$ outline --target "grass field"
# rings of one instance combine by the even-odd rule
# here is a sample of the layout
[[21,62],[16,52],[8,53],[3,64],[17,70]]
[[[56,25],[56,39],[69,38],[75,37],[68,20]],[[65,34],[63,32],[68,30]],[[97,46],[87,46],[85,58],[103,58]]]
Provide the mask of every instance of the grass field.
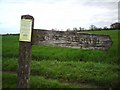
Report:
[[[119,61],[118,50],[118,30],[106,30],[104,31],[84,31],[84,33],[85,33],[106,34],[111,36],[113,43],[112,47],[107,51],[89,50],[74,49],[68,48],[62,48],[54,47],[56,48],[51,47],[41,46],[33,46],[32,49],[32,53],[31,70],[31,74],[30,87],[33,88],[39,87],[50,88],[80,88],[99,87],[118,87],[120,82],[119,81],[119,71],[120,69],[118,65]],[[16,88],[16,75],[18,63],[17,60],[18,60],[18,56],[19,42],[18,43],[19,36],[3,36],[2,39],[2,57],[3,79],[3,88]],[[7,80],[11,81],[13,82],[8,82]]]

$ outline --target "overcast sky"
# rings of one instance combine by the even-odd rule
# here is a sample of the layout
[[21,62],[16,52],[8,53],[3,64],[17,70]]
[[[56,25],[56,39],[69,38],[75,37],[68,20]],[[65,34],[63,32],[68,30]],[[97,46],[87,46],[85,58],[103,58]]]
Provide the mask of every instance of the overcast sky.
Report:
[[111,24],[118,21],[118,1],[120,0],[0,0],[0,34],[7,33],[19,33],[20,31],[20,21],[21,15],[23,15],[27,14],[32,15],[35,19],[35,23],[34,28],[37,29],[49,29],[56,28],[60,30],[65,30],[68,28],[72,29],[74,27],[80,28],[79,27],[89,28],[91,24],[93,24],[98,27],[102,27],[106,26],[109,27],[110,25]]

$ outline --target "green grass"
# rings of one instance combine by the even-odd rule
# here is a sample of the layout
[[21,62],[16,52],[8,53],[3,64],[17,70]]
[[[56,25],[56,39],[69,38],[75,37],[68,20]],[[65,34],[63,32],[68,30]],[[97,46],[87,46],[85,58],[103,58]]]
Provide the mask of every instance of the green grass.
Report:
[[3,59],[5,57],[18,57],[18,51],[19,47],[18,42],[18,36],[3,36],[2,39],[2,55]]
[[[95,32],[90,31],[88,31],[92,33],[105,34],[110,35],[112,39],[113,43],[112,47],[107,51],[88,50],[75,49],[67,48],[62,48],[54,47],[56,48],[51,47],[39,46],[33,46],[32,49],[32,58],[34,58],[34,60],[45,60],[43,59],[50,60],[48,59],[53,60],[51,59],[62,61],[70,61],[72,60],[77,61],[81,60],[86,61],[91,61],[103,63],[108,63],[115,64],[119,62],[118,57],[118,32],[117,30],[113,31],[112,30],[108,31],[93,31]],[[10,57],[15,58],[13,57],[18,57],[18,51],[19,45],[18,40],[18,36],[3,36],[3,43],[2,48],[3,58],[6,57]]]
[[[61,87],[68,88],[75,88],[75,86],[65,85],[61,83],[56,80],[46,80],[45,78],[38,76],[30,76],[30,88],[63,88]],[[16,80],[17,82],[17,78],[16,74],[4,73],[3,72],[2,84],[3,86],[1,87],[6,88],[16,88],[17,84]]]
[[[36,61],[33,60],[31,63],[31,75],[39,76],[39,75],[44,77],[45,78],[58,79],[56,80],[63,81],[71,82],[84,83],[88,83],[86,82],[92,83],[98,86],[102,86],[107,87],[111,86],[113,87],[118,86],[118,76],[119,66],[107,64],[102,64],[91,62],[85,62],[69,61],[65,61],[63,62],[55,60],[50,61],[50,60]],[[13,59],[7,60],[7,59],[3,61],[3,71],[12,71],[16,72],[17,68],[17,60]]]
[[[119,40],[118,42],[119,38],[118,40],[119,35],[118,37],[119,31],[120,30],[105,30],[101,31],[84,31],[84,33],[89,33],[96,34],[109,35],[110,35],[111,38],[113,42],[112,47],[105,53],[104,54],[102,57],[106,60],[104,61],[108,61],[108,62],[113,64],[113,61],[118,64],[119,62],[120,64],[120,58],[119,60],[120,56],[118,50],[119,45],[118,44]],[[105,56],[104,57],[104,55],[105,55]]]
[[[84,31],[84,33],[90,33],[101,34],[110,35],[111,39],[112,39],[113,43],[112,47],[107,51],[91,50],[85,50],[77,49],[53,47],[39,46],[33,46],[32,48],[32,52],[31,71],[31,78],[32,78],[30,82],[31,87],[48,87],[56,87],[54,86],[61,87],[66,87],[63,83],[61,86],[61,83],[56,85],[57,84],[52,84],[52,81],[49,85],[49,80],[46,81],[46,79],[51,79],[59,81],[74,83],[80,84],[83,83],[87,84],[87,83],[91,84],[95,84],[96,86],[107,87],[117,87],[120,82],[119,81],[119,72],[120,70],[118,65],[120,61],[120,59],[119,61],[120,56],[118,56],[118,30],[111,30],[105,31],[107,30],[103,31]],[[3,36],[2,39],[2,59],[3,57],[2,63],[2,67],[3,71],[9,71],[16,72],[18,65],[18,61],[17,63],[18,58],[19,42],[18,43],[19,36]],[[12,88],[10,87],[15,87],[16,81],[16,75],[8,74],[3,74],[3,76],[5,83],[4,81],[2,86]],[[41,76],[45,79],[41,82],[36,79],[40,76]],[[8,80],[12,81],[12,83],[8,82],[7,84],[7,80]]]

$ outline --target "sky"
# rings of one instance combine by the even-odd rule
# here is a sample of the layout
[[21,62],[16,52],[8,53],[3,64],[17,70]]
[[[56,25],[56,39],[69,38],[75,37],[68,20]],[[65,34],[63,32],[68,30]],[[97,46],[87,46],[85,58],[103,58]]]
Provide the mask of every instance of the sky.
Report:
[[19,33],[20,31],[20,27],[21,15],[25,15],[28,14],[33,16],[35,20],[34,24],[34,28],[37,29],[45,29],[49,30],[54,29],[65,30],[69,28],[72,29],[75,27],[77,28],[82,27],[86,29],[88,29],[92,24],[96,26],[97,27],[106,27],[104,26],[110,27],[111,24],[115,22],[118,22],[118,1],[120,0],[0,0],[0,34],[13,33]]

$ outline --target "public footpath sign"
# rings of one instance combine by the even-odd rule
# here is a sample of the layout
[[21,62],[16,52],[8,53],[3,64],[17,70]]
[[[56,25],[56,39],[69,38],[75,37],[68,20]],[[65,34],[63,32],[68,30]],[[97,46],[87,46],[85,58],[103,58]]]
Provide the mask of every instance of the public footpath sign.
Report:
[[32,46],[31,42],[32,36],[32,32],[34,25],[34,18],[32,16],[28,15],[23,15],[22,17],[21,15],[21,20],[20,31],[19,46],[19,54],[18,65],[17,80],[18,78],[17,83],[17,88],[29,88],[30,71],[30,67],[31,53],[31,46]]
[[31,42],[31,37],[32,27],[31,29],[32,25],[32,19],[23,19],[21,20],[20,33],[20,40],[18,41],[22,41]]
[[56,47],[73,48],[80,49],[97,50],[108,50],[112,45],[112,41],[110,36],[109,35],[105,35],[89,34],[83,33],[72,31],[60,31],[48,30],[38,29],[34,29],[34,20],[33,16],[29,15],[22,15],[21,18],[20,30],[19,45],[19,55],[18,64],[17,81],[17,88],[29,88],[30,72],[31,53],[32,45],[38,45],[49,46]]

